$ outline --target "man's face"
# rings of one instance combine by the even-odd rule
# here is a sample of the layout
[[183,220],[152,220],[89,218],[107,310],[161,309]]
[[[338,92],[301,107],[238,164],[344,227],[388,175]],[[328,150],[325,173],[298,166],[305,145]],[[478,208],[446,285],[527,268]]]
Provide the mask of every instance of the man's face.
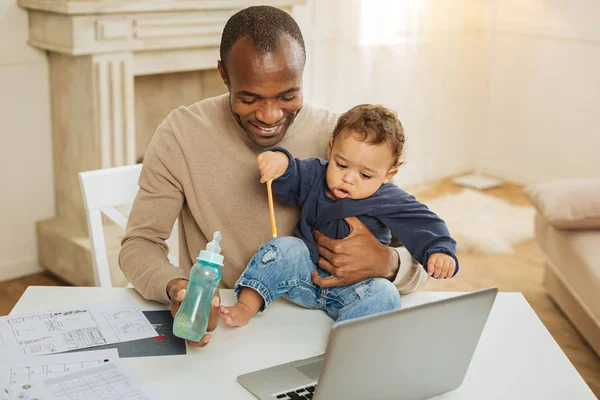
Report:
[[301,108],[303,103],[302,88],[302,76],[304,64],[304,55],[299,44],[294,39],[286,37],[282,38],[276,50],[271,53],[263,54],[257,50],[249,37],[243,37],[235,42],[228,56],[226,73],[220,61],[218,66],[220,74],[230,93],[230,105],[235,117],[253,142],[262,147],[273,146],[281,141]]

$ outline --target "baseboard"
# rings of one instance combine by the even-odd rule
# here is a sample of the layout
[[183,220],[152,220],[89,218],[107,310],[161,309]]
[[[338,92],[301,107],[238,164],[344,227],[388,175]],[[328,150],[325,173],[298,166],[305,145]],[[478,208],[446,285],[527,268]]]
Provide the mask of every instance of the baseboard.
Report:
[[397,175],[391,181],[403,189],[413,193],[423,189],[429,188],[433,185],[437,184],[442,180],[472,173],[475,171],[473,168],[461,168],[454,171],[447,171],[442,175],[426,178],[428,179],[418,179],[412,180],[412,177],[403,179]]
[[521,171],[516,171],[509,168],[502,167],[491,165],[480,165],[477,169],[477,171],[487,175],[501,179],[507,180],[513,182],[523,184],[529,184],[541,182],[548,180],[548,178],[537,176]]
[[43,270],[35,259],[23,259],[19,260],[16,260],[5,262],[0,263],[0,282],[2,282],[18,278],[29,275],[35,274],[43,271]]

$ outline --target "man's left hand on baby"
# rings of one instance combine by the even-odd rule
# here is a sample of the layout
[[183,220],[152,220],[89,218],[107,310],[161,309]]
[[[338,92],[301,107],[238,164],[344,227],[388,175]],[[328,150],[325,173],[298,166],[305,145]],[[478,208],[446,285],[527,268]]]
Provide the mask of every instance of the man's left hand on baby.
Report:
[[429,275],[437,279],[442,279],[451,278],[455,271],[456,267],[456,263],[454,258],[444,253],[433,253],[429,258],[427,264],[427,271]]

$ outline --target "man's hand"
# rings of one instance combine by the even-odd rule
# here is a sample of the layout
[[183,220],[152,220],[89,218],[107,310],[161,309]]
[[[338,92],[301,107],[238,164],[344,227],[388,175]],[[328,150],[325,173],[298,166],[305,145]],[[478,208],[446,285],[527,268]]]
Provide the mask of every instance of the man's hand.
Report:
[[269,151],[261,153],[257,158],[261,178],[259,182],[264,183],[270,180],[275,180],[284,174],[288,167],[289,163],[289,159],[285,153],[278,151]]
[[[167,292],[171,300],[170,305],[172,315],[174,318],[185,295],[188,281],[184,279],[173,279],[167,286]],[[208,332],[212,332],[217,326],[220,313],[220,294],[217,288],[214,298],[213,297],[209,321],[207,329]],[[193,347],[203,347],[207,345],[212,338],[212,334],[207,334],[198,342],[192,342],[186,340],[187,344]]]
[[329,238],[317,231],[313,232],[317,250],[321,257],[318,263],[321,268],[329,272],[332,276],[323,279],[314,271],[312,277],[314,283],[322,287],[330,287],[350,285],[368,278],[381,277],[393,280],[398,271],[398,256],[395,250],[381,244],[357,217],[344,218],[350,228],[350,233],[346,238],[339,240]]
[[427,264],[427,270],[429,275],[437,279],[442,279],[451,278],[455,271],[456,267],[456,263],[454,258],[444,253],[433,253],[429,258]]

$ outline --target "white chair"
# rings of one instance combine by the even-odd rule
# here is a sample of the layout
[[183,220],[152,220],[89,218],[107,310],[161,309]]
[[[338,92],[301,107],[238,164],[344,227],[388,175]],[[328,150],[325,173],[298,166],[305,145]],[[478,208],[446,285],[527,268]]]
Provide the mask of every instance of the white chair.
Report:
[[[101,287],[112,287],[112,283],[102,220],[102,213],[125,231],[128,218],[115,207],[132,204],[139,189],[138,183],[142,164],[133,165],[89,171],[78,173],[85,207],[87,214],[88,226],[94,270],[95,285]],[[169,254],[169,259],[172,264],[177,265],[177,259]]]

